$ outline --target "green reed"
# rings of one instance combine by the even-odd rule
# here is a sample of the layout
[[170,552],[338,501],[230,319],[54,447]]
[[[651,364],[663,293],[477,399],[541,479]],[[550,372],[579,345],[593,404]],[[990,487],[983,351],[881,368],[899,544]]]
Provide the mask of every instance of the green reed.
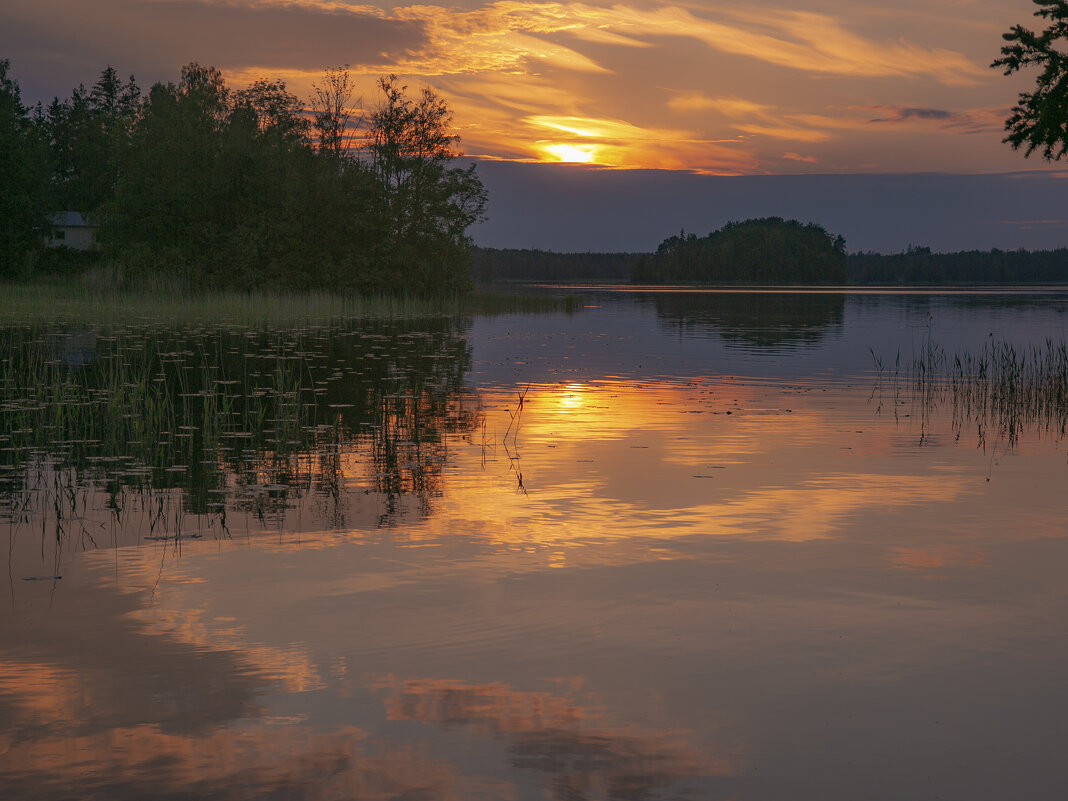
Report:
[[[966,423],[977,424],[982,442],[984,428],[994,427],[1011,444],[1015,444],[1024,430],[1050,433],[1060,438],[1068,432],[1068,345],[1048,338],[1043,345],[1018,346],[1008,342],[992,339],[976,350],[948,353],[928,337],[914,357],[911,366],[902,371],[897,367],[891,374],[896,392],[905,386],[926,413],[936,406],[948,404],[952,408],[954,424],[959,428]],[[882,378],[882,366],[876,357],[876,364]]]

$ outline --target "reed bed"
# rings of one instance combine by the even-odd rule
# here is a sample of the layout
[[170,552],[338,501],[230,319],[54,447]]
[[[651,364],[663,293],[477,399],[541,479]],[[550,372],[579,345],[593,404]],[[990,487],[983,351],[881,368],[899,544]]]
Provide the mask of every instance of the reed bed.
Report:
[[[985,440],[985,429],[993,428],[1013,446],[1024,431],[1051,434],[1061,439],[1068,431],[1068,344],[1048,339],[1041,345],[1018,346],[1008,342],[992,339],[975,351],[961,351],[950,354],[928,337],[908,367],[902,369],[899,358],[889,376],[896,395],[904,387],[926,414],[938,406],[950,405],[957,429],[968,423],[977,425],[981,443]],[[881,381],[887,376],[877,356],[876,365]]]
[[315,321],[321,323],[370,319],[409,319],[436,316],[470,316],[556,312],[574,313],[582,309],[582,300],[573,296],[536,296],[483,292],[430,296],[402,294],[347,295],[324,292],[291,293],[224,291],[185,293],[161,288],[157,290],[118,290],[76,280],[62,282],[12,283],[0,285],[0,324],[46,321],[97,323],[166,322],[174,324],[200,322],[285,326]]
[[[103,327],[39,322],[0,327],[0,517],[22,526],[49,523],[57,541],[84,543],[86,496],[96,492],[98,507],[87,515],[99,522],[103,513],[117,521],[125,508],[151,509],[150,538],[174,537],[186,515],[193,515],[198,529],[226,530],[228,510],[261,519],[278,514],[313,493],[340,526],[352,464],[365,464],[361,487],[385,496],[382,525],[392,525],[401,513],[400,495],[416,496],[421,514],[429,514],[439,490],[448,434],[476,427],[479,411],[468,404],[462,380],[470,358],[464,321],[437,317],[414,321],[366,321],[339,326],[316,323],[287,328],[192,323],[184,326],[134,324]],[[108,496],[106,513],[98,504],[101,490]]]
[[80,363],[84,354],[75,337],[50,337],[31,328],[7,331],[0,366],[0,443],[8,453],[28,448],[59,449],[74,457],[87,453],[128,456],[148,464],[174,465],[178,456],[198,457],[201,449],[237,432],[254,431],[268,434],[279,444],[289,441],[307,422],[301,363],[288,359],[276,359],[250,381],[247,375],[229,375],[223,362],[213,362],[208,354],[166,349],[153,338],[121,334],[93,339],[91,364]]

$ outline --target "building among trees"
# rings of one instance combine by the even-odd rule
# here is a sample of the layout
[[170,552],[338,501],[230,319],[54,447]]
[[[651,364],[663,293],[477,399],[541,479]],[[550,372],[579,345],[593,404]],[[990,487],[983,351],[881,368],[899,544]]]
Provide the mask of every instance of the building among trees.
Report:
[[45,246],[49,248],[68,248],[81,251],[88,251],[96,248],[96,227],[81,212],[67,211],[50,215],[48,219],[49,227],[45,236]]

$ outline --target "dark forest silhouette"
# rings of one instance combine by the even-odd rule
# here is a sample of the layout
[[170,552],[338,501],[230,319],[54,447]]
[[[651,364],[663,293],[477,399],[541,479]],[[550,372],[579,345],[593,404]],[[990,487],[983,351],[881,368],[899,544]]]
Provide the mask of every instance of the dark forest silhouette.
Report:
[[450,166],[457,153],[447,104],[429,88],[413,99],[394,75],[379,80],[380,100],[364,117],[353,111],[353,88],[344,67],[327,70],[310,104],[302,104],[280,81],[258,80],[246,89],[229,89],[218,70],[192,63],[182,68],[179,83],[157,83],[144,95],[132,77],[124,83],[110,66],[90,89],[79,86],[69,99],[27,109],[6,60],[0,61],[0,148],[4,152],[0,217],[0,278],[27,278],[47,267],[86,259],[44,252],[52,214],[68,210],[83,213],[97,229],[100,255],[132,279],[163,274],[181,287],[215,287],[430,292],[458,290],[468,285],[471,243],[465,231],[484,214],[486,196],[473,168]]
[[638,262],[631,274],[631,280],[637,283],[682,283],[705,284],[733,283],[756,284],[840,284],[846,281],[845,240],[840,236],[834,237],[819,225],[772,217],[730,223],[704,237],[682,232],[663,241],[654,254]]

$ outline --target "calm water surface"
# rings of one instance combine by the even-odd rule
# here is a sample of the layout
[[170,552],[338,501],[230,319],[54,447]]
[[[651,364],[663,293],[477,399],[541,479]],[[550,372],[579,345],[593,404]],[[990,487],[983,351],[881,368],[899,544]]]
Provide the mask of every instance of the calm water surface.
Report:
[[[1002,339],[1021,345],[1064,340],[1064,294],[938,295],[591,293],[583,313],[265,329],[13,324],[1,332],[0,537],[8,557],[0,623],[0,797],[24,799],[554,799],[803,799],[1055,799],[1068,787],[1068,517],[1068,452],[1057,419],[1018,419],[1012,431],[888,375],[933,340],[951,352]],[[143,363],[147,391],[107,370],[120,361]],[[55,378],[47,388],[32,383],[25,368]]]

